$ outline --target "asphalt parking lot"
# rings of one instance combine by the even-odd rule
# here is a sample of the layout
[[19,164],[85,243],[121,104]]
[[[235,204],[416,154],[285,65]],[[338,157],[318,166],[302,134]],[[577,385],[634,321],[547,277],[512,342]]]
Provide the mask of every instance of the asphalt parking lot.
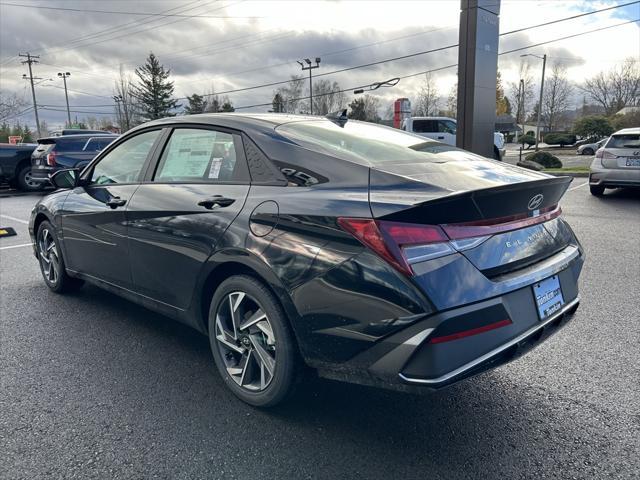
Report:
[[46,289],[29,245],[26,222],[38,195],[15,195],[7,190],[0,191],[0,225],[14,227],[19,235],[0,239],[0,478],[32,478],[560,478],[637,478],[640,471],[640,229],[640,192],[615,190],[600,198],[590,196],[585,178],[577,178],[563,200],[563,210],[586,250],[587,260],[581,279],[582,303],[572,323],[525,358],[427,397],[415,396],[320,380],[310,381],[290,404],[268,411],[256,410],[238,401],[225,387],[215,371],[206,338],[184,326],[88,285],[70,296],[59,296]]

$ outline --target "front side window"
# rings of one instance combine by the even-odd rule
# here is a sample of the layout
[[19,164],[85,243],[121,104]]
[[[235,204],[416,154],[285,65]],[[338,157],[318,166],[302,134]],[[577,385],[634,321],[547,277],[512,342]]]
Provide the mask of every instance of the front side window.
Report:
[[456,134],[456,124],[450,120],[441,120],[439,121],[438,122],[439,132],[444,133]]
[[226,182],[234,180],[237,164],[236,151],[233,134],[211,130],[199,129],[180,128],[174,130],[160,160],[154,181],[159,182]]
[[134,183],[138,181],[146,160],[156,140],[160,134],[162,130],[154,130],[137,135],[125,141],[106,154],[94,167],[91,177],[91,184],[96,185],[102,185],[118,183]]
[[413,131],[417,133],[433,133],[437,132],[436,122],[432,120],[413,120]]

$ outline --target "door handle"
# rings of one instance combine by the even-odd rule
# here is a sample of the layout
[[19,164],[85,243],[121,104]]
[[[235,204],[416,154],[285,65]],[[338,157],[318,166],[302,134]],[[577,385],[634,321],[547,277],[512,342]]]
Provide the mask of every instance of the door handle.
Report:
[[214,206],[226,207],[234,203],[235,199],[224,197],[220,195],[217,195],[210,198],[198,202],[198,205],[204,207],[208,209],[213,209]]
[[438,136],[437,139],[443,139],[446,137],[442,136]]
[[113,209],[123,206],[126,204],[126,200],[122,199],[119,197],[113,197],[106,201],[106,205]]

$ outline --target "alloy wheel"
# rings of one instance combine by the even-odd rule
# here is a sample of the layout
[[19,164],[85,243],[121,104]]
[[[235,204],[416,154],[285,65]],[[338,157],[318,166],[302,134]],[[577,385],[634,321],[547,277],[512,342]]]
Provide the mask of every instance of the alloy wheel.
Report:
[[58,281],[60,269],[60,265],[59,256],[56,243],[49,229],[46,228],[42,230],[38,240],[38,250],[42,271],[45,278],[49,283],[54,284]]
[[266,314],[256,300],[246,293],[241,291],[236,291],[224,296],[218,306],[215,321],[215,337],[219,352],[229,376],[241,387],[254,392],[263,391],[268,387],[274,377],[276,362],[276,339],[274,335],[272,326]]
[[40,183],[33,180],[33,175],[30,169],[28,172],[24,174],[24,182],[28,187],[33,188],[38,188],[40,185]]

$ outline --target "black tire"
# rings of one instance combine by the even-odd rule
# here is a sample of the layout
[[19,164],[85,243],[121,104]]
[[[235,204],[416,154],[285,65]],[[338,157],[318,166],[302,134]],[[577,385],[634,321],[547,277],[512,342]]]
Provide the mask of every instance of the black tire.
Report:
[[590,185],[590,193],[595,196],[602,196],[604,193],[605,188],[604,186],[596,185]]
[[16,181],[15,182],[20,190],[28,192],[33,192],[42,190],[45,184],[41,183],[33,182],[31,179],[31,165],[25,165],[20,168],[16,177]]
[[[222,283],[214,293],[209,311],[209,336],[211,348],[216,365],[227,386],[238,398],[251,405],[258,407],[271,407],[280,403],[291,394],[299,376],[300,362],[296,343],[285,314],[277,299],[266,286],[254,278],[246,275],[237,275],[229,278]],[[245,293],[236,304],[235,316],[231,314],[234,325],[240,325],[258,311],[253,306],[262,310],[271,329],[273,344],[268,344],[268,337],[262,332],[250,334],[248,329],[234,328],[232,332],[220,325],[224,320],[215,321],[219,316],[224,317],[224,308],[232,308],[234,298],[240,298],[239,293]],[[274,362],[273,371],[266,386],[242,386],[246,373],[250,368],[253,376],[258,375],[256,368],[265,368],[265,362],[258,361],[247,366],[253,357],[253,362],[261,358],[259,348],[264,356],[263,347],[272,348]],[[234,350],[227,348],[229,341],[235,341],[229,336],[225,337],[226,333],[232,334],[236,337]],[[261,335],[265,341],[260,348],[253,339]],[[260,383],[264,382],[269,373],[263,370]],[[235,348],[246,348],[245,354],[236,352]],[[241,309],[241,302],[252,302]],[[220,340],[219,336],[223,336],[227,341]],[[229,372],[235,370],[235,377]],[[252,340],[245,340],[250,335]],[[241,364],[245,358],[247,363]]]
[[592,148],[586,148],[582,150],[582,155],[594,155],[595,152],[594,152]]
[[76,290],[82,286],[84,282],[79,279],[71,277],[67,274],[65,264],[60,250],[60,246],[54,227],[47,221],[43,221],[38,228],[36,236],[36,246],[41,272],[46,285],[53,291],[57,293],[64,293]]

